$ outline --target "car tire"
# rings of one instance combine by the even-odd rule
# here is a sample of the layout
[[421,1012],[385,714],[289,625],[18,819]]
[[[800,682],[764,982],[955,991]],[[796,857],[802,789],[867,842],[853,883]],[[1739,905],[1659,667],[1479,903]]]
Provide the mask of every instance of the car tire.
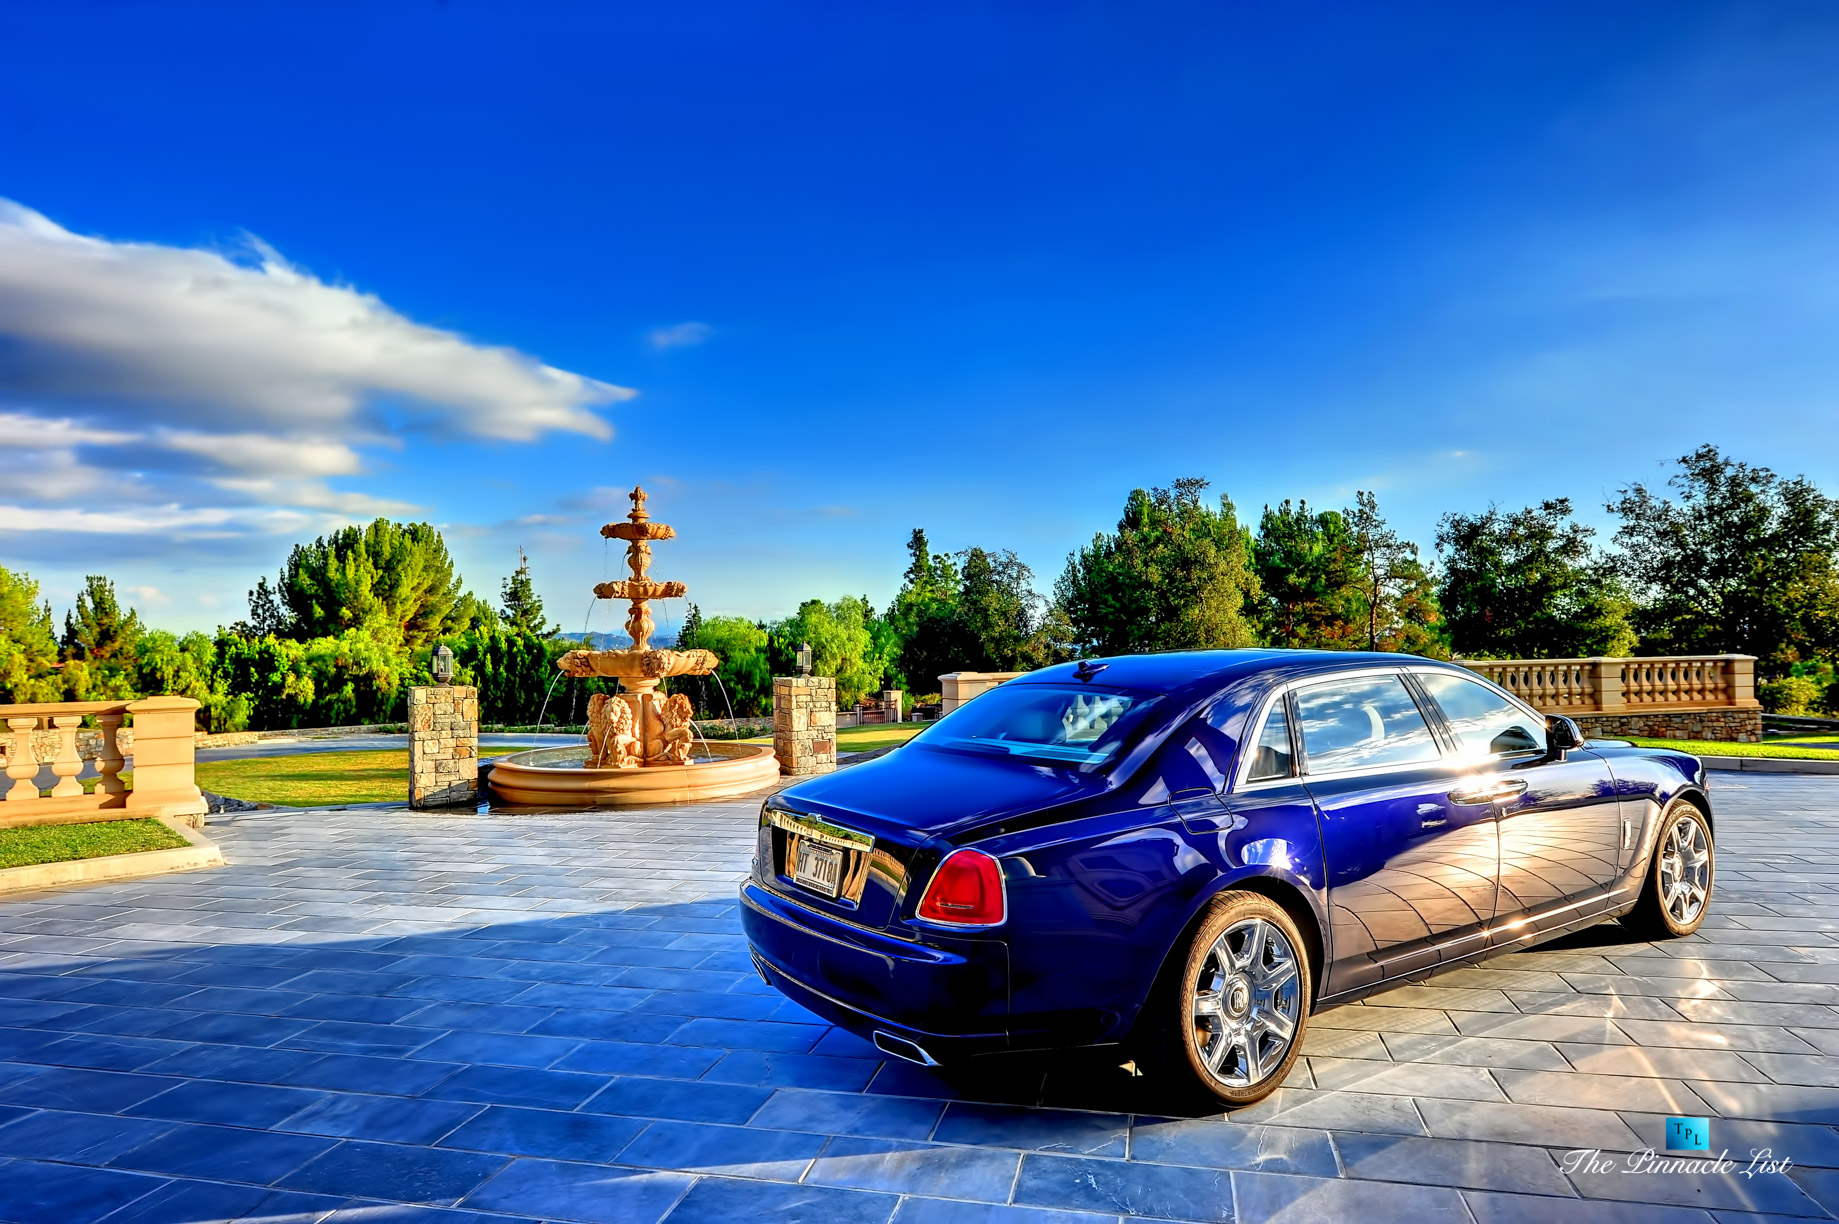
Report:
[[1179,976],[1166,983],[1157,1001],[1147,1061],[1151,1068],[1230,1106],[1248,1105],[1269,1095],[1288,1077],[1300,1053],[1312,1000],[1313,974],[1308,945],[1290,915],[1272,899],[1256,892],[1228,892],[1216,901],[1204,917],[1180,963]]
[[1709,910],[1715,874],[1715,850],[1709,822],[1703,811],[1687,799],[1676,799],[1664,810],[1646,871],[1643,888],[1635,907],[1622,920],[1626,927],[1650,940],[1683,937],[1697,931]]

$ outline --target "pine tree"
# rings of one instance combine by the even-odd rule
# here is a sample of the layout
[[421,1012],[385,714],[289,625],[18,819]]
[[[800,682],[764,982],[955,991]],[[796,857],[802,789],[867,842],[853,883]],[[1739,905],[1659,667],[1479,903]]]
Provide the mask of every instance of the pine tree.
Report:
[[518,550],[519,563],[515,572],[503,582],[501,589],[501,603],[506,627],[513,632],[529,633],[541,638],[549,638],[555,633],[556,627],[549,625],[545,619],[543,601],[536,593],[530,577],[528,559],[521,546]]
[[94,665],[113,665],[125,668],[132,666],[135,659],[135,647],[143,631],[137,612],[121,609],[112,581],[105,576],[89,575],[72,611],[67,615],[61,644],[67,659],[84,661]]

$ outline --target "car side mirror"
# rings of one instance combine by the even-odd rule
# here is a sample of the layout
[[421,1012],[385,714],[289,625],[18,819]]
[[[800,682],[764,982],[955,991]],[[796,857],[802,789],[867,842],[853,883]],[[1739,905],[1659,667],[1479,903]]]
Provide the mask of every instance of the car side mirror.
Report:
[[1547,718],[1547,734],[1548,748],[1554,755],[1573,749],[1583,748],[1584,744],[1584,735],[1579,725],[1568,717],[1554,715]]

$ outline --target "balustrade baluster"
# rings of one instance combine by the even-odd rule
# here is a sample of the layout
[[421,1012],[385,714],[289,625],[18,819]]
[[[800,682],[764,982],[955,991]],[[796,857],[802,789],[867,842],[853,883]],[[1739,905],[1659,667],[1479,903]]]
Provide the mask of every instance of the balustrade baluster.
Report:
[[96,765],[99,776],[95,792],[112,796],[126,794],[126,784],[118,777],[125,763],[118,741],[118,735],[125,716],[119,712],[109,712],[96,715],[102,738],[101,748],[96,757]]
[[77,732],[81,725],[83,715],[53,715],[48,720],[59,735],[57,755],[52,763],[52,771],[59,779],[50,792],[50,798],[63,798],[82,795],[84,791],[76,776],[82,771],[82,762],[77,745]]
[[33,743],[33,734],[40,720],[36,717],[10,717],[5,721],[13,734],[11,750],[8,756],[6,775],[15,782],[5,795],[6,802],[37,800],[40,796],[35,780],[39,765]]

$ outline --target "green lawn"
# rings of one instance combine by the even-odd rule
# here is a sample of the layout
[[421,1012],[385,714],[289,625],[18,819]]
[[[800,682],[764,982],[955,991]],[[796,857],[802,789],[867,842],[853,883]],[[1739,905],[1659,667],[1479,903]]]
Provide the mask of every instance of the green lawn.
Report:
[[1803,748],[1771,743],[1740,743],[1725,741],[1669,740],[1630,736],[1610,738],[1625,738],[1640,746],[1673,749],[1699,756],[1752,757],[1765,757],[1797,759],[1839,760],[1839,753],[1829,749]]
[[[333,806],[350,803],[408,801],[408,750],[392,749],[291,754],[201,763],[196,766],[197,784],[203,789],[232,798],[295,807]],[[493,756],[524,749],[554,745],[487,746],[484,753]]]
[[184,847],[190,843],[170,828],[153,818],[73,824],[34,826],[0,830],[0,868],[7,868],[101,857],[113,855]]
[[[906,742],[930,724],[924,723],[898,723],[900,724],[872,725],[839,729],[836,736],[838,752],[871,751],[877,749],[897,746]],[[747,743],[768,744],[773,743],[770,735],[742,741]]]

